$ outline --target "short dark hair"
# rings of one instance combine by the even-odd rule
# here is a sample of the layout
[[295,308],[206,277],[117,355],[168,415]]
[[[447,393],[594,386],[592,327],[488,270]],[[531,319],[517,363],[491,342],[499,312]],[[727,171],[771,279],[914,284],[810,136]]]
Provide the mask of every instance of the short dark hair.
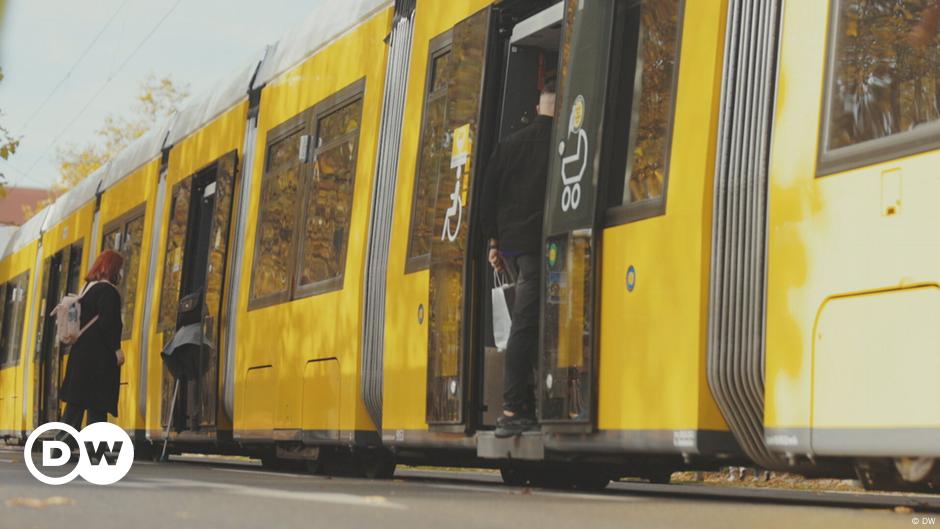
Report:
[[543,86],[540,92],[542,94],[556,94],[556,82],[554,78],[548,78],[543,82]]

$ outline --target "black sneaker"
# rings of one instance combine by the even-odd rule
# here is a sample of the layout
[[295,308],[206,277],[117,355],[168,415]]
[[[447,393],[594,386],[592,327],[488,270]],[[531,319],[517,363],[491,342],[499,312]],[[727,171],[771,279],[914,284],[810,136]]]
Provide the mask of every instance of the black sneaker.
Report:
[[517,413],[512,416],[501,415],[496,422],[496,428],[494,432],[495,437],[500,438],[506,438],[518,435],[524,432],[538,430],[538,424],[534,416]]

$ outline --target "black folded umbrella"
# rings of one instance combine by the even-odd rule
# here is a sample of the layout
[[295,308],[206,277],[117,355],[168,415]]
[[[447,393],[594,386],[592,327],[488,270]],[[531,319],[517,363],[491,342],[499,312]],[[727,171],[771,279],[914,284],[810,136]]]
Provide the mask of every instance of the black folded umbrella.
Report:
[[205,347],[211,347],[211,343],[205,338],[202,323],[191,323],[180,328],[162,350],[161,355],[171,374],[178,379],[192,380],[202,375],[208,366],[206,362],[201,361],[206,353]]

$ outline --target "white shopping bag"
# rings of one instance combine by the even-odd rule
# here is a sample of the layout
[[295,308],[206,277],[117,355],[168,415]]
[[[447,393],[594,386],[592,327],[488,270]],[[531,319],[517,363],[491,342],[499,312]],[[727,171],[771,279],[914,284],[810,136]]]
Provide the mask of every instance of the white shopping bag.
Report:
[[511,326],[511,307],[515,285],[506,281],[500,273],[494,272],[494,287],[492,291],[493,325],[494,339],[496,348],[500,351],[505,351],[508,343]]

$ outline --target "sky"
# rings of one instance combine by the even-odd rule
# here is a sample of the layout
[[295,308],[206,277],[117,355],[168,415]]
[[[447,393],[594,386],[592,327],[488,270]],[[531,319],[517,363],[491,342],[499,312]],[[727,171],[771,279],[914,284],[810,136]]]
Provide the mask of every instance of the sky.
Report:
[[22,140],[18,152],[8,161],[0,160],[0,173],[4,173],[8,185],[49,188],[58,178],[55,157],[57,147],[87,144],[108,115],[130,115],[140,85],[150,74],[159,78],[170,76],[178,85],[188,84],[193,96],[211,89],[214,82],[261,58],[265,45],[274,42],[309,15],[322,0],[7,0],[7,10],[0,26],[0,65],[5,79],[0,83],[0,124]]

